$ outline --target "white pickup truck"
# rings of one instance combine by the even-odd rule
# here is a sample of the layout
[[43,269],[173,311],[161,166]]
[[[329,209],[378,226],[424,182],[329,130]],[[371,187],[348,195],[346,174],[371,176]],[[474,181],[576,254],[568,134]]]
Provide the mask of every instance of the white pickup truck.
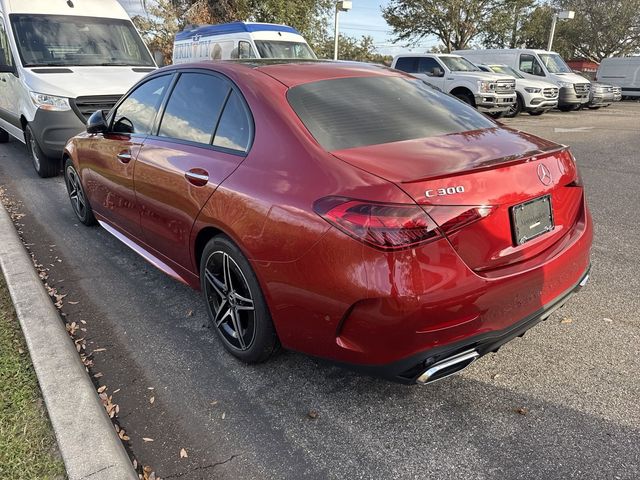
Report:
[[484,72],[460,55],[444,54],[403,54],[395,57],[391,67],[408,73],[443,91],[451,94],[481,111],[488,113],[496,117],[508,111],[516,101],[515,80],[512,76]]

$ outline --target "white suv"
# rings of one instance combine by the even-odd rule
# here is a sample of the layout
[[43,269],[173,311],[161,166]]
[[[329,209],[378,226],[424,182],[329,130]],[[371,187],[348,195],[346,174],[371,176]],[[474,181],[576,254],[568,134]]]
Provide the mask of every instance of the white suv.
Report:
[[545,81],[528,79],[507,65],[493,65],[478,65],[478,67],[484,71],[513,76],[516,80],[516,89],[517,99],[512,108],[504,115],[508,117],[514,117],[525,110],[531,115],[540,115],[553,108],[558,106],[559,88],[554,84]]
[[431,85],[451,94],[482,111],[497,117],[509,111],[516,101],[515,86],[515,79],[511,76],[484,72],[460,55],[444,54],[403,54],[395,57],[391,67],[409,73]]

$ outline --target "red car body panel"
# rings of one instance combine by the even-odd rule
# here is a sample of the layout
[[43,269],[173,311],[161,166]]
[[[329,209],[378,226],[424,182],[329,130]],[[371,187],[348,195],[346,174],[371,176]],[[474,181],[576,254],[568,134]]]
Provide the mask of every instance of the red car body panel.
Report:
[[[253,116],[255,133],[251,150],[243,157],[151,137],[119,141],[86,134],[73,138],[66,151],[77,166],[98,218],[134,241],[138,248],[162,261],[155,264],[195,288],[199,288],[199,256],[207,239],[222,231],[236,243],[251,262],[261,286],[281,343],[287,348],[351,364],[378,366],[428,357],[430,351],[505,330],[540,311],[576,287],[588,269],[593,227],[573,159],[565,147],[523,133],[501,127],[410,141],[327,152],[315,140],[285,98],[289,87],[323,79],[379,75],[403,76],[398,72],[361,65],[338,65],[330,63],[250,66],[222,62],[162,69],[191,68],[211,69],[226,76],[239,87]],[[332,226],[313,210],[315,201],[331,196],[398,204],[418,204],[438,223],[467,207],[487,207],[489,214],[475,223],[417,247],[388,252],[368,246]],[[511,206],[547,194],[551,197],[556,228],[522,245],[514,245],[509,213]],[[185,180],[184,173],[193,168],[208,172],[210,182],[198,188]],[[135,153],[134,165],[118,165],[112,158],[124,147]],[[453,186],[464,187],[462,195],[427,196],[425,192]],[[543,162],[554,181],[543,185],[536,169]]]

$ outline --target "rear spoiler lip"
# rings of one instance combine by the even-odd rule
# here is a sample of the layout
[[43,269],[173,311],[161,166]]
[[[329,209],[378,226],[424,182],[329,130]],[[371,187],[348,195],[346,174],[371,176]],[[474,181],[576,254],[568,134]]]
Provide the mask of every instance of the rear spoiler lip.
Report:
[[470,169],[432,175],[427,176],[411,180],[402,181],[401,184],[411,184],[415,183],[459,176],[491,169],[497,165],[504,166],[509,166],[521,163],[536,161],[568,150],[570,146],[559,144],[547,148],[531,150],[521,154],[501,157],[485,161],[477,165]]

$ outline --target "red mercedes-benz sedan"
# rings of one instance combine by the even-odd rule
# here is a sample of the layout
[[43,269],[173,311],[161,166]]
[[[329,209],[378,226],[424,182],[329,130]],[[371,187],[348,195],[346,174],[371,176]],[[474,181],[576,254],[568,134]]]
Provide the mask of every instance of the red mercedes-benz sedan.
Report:
[[65,151],[65,178],[73,209],[83,224],[98,223],[157,267],[203,293],[212,325],[227,351],[247,362],[264,361],[281,346],[350,365],[405,383],[427,383],[453,374],[546,318],[589,279],[592,223],[574,159],[567,147],[502,126],[455,99],[406,74],[378,66],[349,62],[211,62],[161,68],[140,82],[109,112],[95,112],[85,132],[69,141]]

